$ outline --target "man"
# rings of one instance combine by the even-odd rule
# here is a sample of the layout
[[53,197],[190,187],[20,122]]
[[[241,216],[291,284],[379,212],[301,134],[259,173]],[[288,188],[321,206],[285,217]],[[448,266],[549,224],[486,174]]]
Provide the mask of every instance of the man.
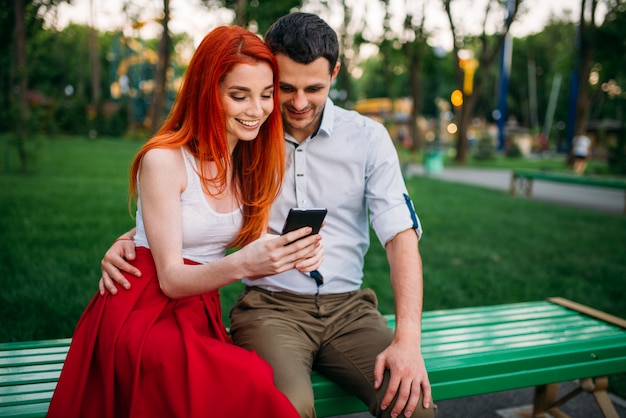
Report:
[[[255,351],[273,366],[276,386],[287,395],[302,417],[315,417],[310,372],[313,368],[352,391],[364,401],[373,415],[383,417],[410,416],[433,417],[437,408],[432,404],[431,389],[420,348],[422,300],[422,268],[418,245],[421,227],[403,181],[395,148],[385,128],[369,119],[334,105],[327,95],[341,65],[337,62],[339,47],[336,34],[320,17],[305,13],[292,13],[276,21],[266,34],[266,42],[276,56],[279,67],[281,110],[286,133],[286,173],[281,194],[272,207],[270,227],[275,234],[280,231],[290,207],[327,207],[329,212],[322,232],[325,258],[317,274],[308,275],[292,270],[279,275],[244,281],[246,288],[231,312],[231,333],[236,344]],[[377,308],[376,295],[369,289],[361,290],[364,257],[369,245],[368,214],[372,226],[386,250],[396,309],[396,331],[390,330]],[[132,241],[119,241],[104,255],[101,290],[114,288],[111,278],[128,287],[116,266],[131,273],[137,272],[121,258],[132,252]]]

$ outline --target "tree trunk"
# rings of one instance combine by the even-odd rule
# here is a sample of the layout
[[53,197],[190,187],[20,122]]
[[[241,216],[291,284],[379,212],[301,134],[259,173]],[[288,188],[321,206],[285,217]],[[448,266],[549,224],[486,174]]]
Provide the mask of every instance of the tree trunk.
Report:
[[151,132],[155,133],[161,125],[164,116],[167,90],[167,70],[169,66],[170,58],[170,46],[171,42],[169,32],[169,19],[170,15],[169,0],[163,0],[163,31],[158,50],[158,54],[159,58],[157,64],[155,74],[155,81],[153,95],[153,101],[151,111]]
[[93,0],[90,0],[90,11],[92,15],[91,23],[88,29],[89,58],[91,71],[91,103],[95,110],[100,102],[101,95],[100,78],[100,64],[98,50],[98,33],[93,23]]
[[413,52],[409,64],[409,75],[410,93],[413,104],[410,119],[409,133],[412,144],[412,149],[417,150],[423,149],[424,145],[424,137],[418,125],[418,121],[422,111],[422,87],[421,70],[423,59],[423,47],[424,43],[423,39],[417,39],[408,46],[413,48]]
[[27,170],[27,155],[25,147],[25,142],[28,135],[29,127],[29,110],[27,94],[28,90],[27,75],[26,41],[25,28],[25,21],[24,0],[15,0],[15,19],[16,67],[19,86],[19,90],[17,100],[17,121],[15,129],[16,139],[16,144],[20,165],[20,172],[24,174]]
[[[507,4],[509,8],[509,14],[504,26],[499,33],[494,35],[496,40],[491,46],[487,43],[486,26],[487,18],[490,11],[491,2],[488,3],[485,12],[485,18],[483,22],[483,31],[481,37],[481,49],[478,59],[481,77],[473,81],[473,90],[471,94],[464,94],[463,105],[460,110],[461,115],[457,117],[457,138],[455,162],[466,164],[467,161],[469,146],[467,135],[467,129],[470,125],[474,109],[475,109],[480,92],[486,81],[488,70],[493,64],[496,58],[501,51],[505,38],[523,0],[507,0]],[[460,62],[458,54],[460,49],[458,41],[457,32],[451,12],[451,0],[442,0],[447,15],[451,30],[454,48],[455,71],[459,88],[462,92],[464,89],[464,74],[460,67]]]
[[247,4],[247,0],[236,0],[234,7],[235,15],[234,24],[243,27],[247,27],[248,21],[246,14]]
[[582,0],[581,5],[579,28],[579,40],[580,44],[579,55],[578,81],[578,91],[575,118],[574,135],[581,135],[586,133],[590,109],[589,82],[589,78],[593,64],[593,46],[590,38],[594,36],[594,31],[596,30],[595,13],[597,5],[597,0],[591,0],[590,22],[587,24],[584,17],[585,13],[586,1]]

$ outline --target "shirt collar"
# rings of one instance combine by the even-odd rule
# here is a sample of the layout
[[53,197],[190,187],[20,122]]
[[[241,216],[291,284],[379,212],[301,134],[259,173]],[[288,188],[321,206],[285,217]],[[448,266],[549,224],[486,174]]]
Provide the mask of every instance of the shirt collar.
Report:
[[330,137],[332,133],[333,129],[334,121],[334,104],[330,98],[328,97],[326,101],[325,107],[323,112],[322,117],[321,123],[317,130],[312,136],[312,137],[316,136],[320,131],[326,134],[326,136]]
[[[327,98],[322,115],[320,124],[310,137],[305,140],[305,141],[309,139],[314,138],[321,132],[327,137],[331,136],[334,124],[334,104],[330,98]],[[293,137],[289,134],[285,132],[285,137],[288,141],[293,143],[297,146],[298,144]]]

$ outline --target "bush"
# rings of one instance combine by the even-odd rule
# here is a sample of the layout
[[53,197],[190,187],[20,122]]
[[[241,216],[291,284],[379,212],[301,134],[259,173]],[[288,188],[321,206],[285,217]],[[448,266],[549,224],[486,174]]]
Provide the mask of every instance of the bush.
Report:
[[495,157],[495,148],[493,144],[492,139],[489,135],[483,135],[479,140],[477,144],[477,150],[474,155],[474,159],[483,161],[488,160],[493,160]]
[[626,175],[626,128],[622,128],[619,132],[617,136],[617,140],[614,146],[610,146],[608,155],[607,160],[610,174],[621,175]]
[[517,143],[511,143],[507,148],[505,152],[505,157],[513,159],[517,158],[521,158],[523,155],[520,148]]

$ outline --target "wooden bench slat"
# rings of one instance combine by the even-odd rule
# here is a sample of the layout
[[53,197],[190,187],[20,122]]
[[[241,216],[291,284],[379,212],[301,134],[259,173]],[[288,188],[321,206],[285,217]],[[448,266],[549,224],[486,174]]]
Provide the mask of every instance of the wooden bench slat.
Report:
[[[548,323],[521,324],[519,328],[499,325],[457,329],[441,330],[425,334],[422,343],[422,348],[425,352],[430,349],[440,349],[444,343],[446,349],[457,343],[464,343],[469,341],[478,344],[496,344],[500,341],[524,338],[527,341],[539,341],[543,339],[569,338],[574,335],[580,338],[592,338],[599,336],[622,335],[621,331],[602,324],[593,325],[577,321],[569,321],[568,323],[553,326]],[[468,340],[468,334],[472,334],[472,338]]]
[[22,365],[5,367],[0,368],[0,381],[3,377],[8,378],[7,376],[23,374],[35,374],[41,372],[56,371],[60,371],[63,365],[63,362],[55,362],[57,363],[45,364],[41,364],[21,366]]
[[457,341],[499,338],[521,335],[522,336],[532,336],[540,333],[542,337],[546,335],[570,335],[576,333],[592,334],[609,332],[619,335],[623,332],[620,329],[607,324],[582,318],[564,318],[561,322],[555,323],[547,320],[523,321],[517,323],[501,324],[488,324],[472,327],[444,328],[424,333],[422,344],[425,346],[431,344],[445,344]]
[[7,357],[0,359],[0,367],[15,366],[24,366],[42,364],[48,364],[62,362],[64,361],[67,354],[65,351],[64,353],[35,355],[31,356],[19,357],[15,356]]
[[60,375],[60,369],[55,371],[48,371],[33,373],[24,373],[5,376],[0,376],[0,390],[5,386],[22,385],[45,382],[56,382]]
[[465,356],[447,357],[441,360],[434,357],[425,358],[430,373],[434,374],[432,381],[435,377],[440,380],[451,379],[469,373],[489,375],[495,375],[513,370],[527,370],[531,368],[540,368],[581,364],[594,364],[611,358],[625,367],[626,355],[624,343],[626,339],[622,339],[599,349],[588,343],[586,348],[579,345],[552,348],[548,354],[543,347],[533,347],[527,350],[519,350],[518,356],[513,356],[508,353],[501,353],[497,352],[486,354],[479,353]]
[[510,343],[515,345],[519,341],[538,342],[540,345],[544,339],[546,343],[553,343],[560,340],[583,339],[588,339],[600,337],[618,336],[625,334],[621,330],[601,325],[596,326],[590,326],[573,328],[543,329],[536,328],[532,330],[526,329],[509,329],[492,332],[488,331],[480,333],[467,328],[467,332],[476,335],[472,338],[468,338],[462,334],[448,335],[438,335],[425,337],[422,346],[423,351],[432,348],[437,349],[441,348],[445,350],[451,348],[464,344],[471,344],[472,346],[485,345],[505,346]]
[[[33,393],[38,393],[42,394],[42,399],[46,399],[43,397],[47,392],[49,401],[52,393],[56,386],[56,380],[47,382],[43,383],[36,383],[25,385],[20,385],[0,387],[0,396],[10,396]],[[2,401],[0,404],[4,404]],[[57,378],[58,381],[58,375]]]
[[584,376],[599,376],[614,373],[617,365],[623,371],[625,359],[618,362],[612,361],[601,361],[583,365],[569,365],[565,367],[558,367],[539,369],[522,370],[518,372],[491,376],[476,376],[472,378],[451,381],[431,383],[433,390],[433,395],[439,400],[443,400],[476,395],[536,386],[539,380],[543,384],[556,383],[580,379]]
[[[459,347],[455,349],[438,350],[434,348],[430,350],[423,350],[423,354],[426,359],[433,357],[437,363],[444,362],[448,359],[460,358],[464,361],[469,361],[463,358],[480,356],[488,353],[492,353],[496,350],[507,350],[503,355],[513,358],[524,352],[531,352],[528,350],[538,350],[540,354],[545,350],[549,350],[561,343],[557,343],[545,341],[535,342],[527,342],[521,341],[516,344],[503,344],[491,346],[485,344],[478,346]],[[577,343],[582,344],[587,340],[578,340],[571,343]],[[593,347],[598,348],[596,343]]]
[[34,392],[13,394],[5,396],[0,396],[0,405],[12,406],[21,405],[26,405],[36,403],[49,402],[52,396],[54,390],[54,386],[51,390],[40,392]]
[[19,353],[23,349],[29,350],[38,349],[47,350],[57,348],[65,349],[66,352],[71,340],[70,338],[65,338],[61,339],[53,339],[29,341],[15,342],[8,342],[0,343],[0,357],[7,355],[14,355],[11,353]]
[[49,403],[49,399],[47,401],[35,403],[19,405],[8,406],[4,406],[0,405],[0,417],[7,418],[42,418],[46,415]]

